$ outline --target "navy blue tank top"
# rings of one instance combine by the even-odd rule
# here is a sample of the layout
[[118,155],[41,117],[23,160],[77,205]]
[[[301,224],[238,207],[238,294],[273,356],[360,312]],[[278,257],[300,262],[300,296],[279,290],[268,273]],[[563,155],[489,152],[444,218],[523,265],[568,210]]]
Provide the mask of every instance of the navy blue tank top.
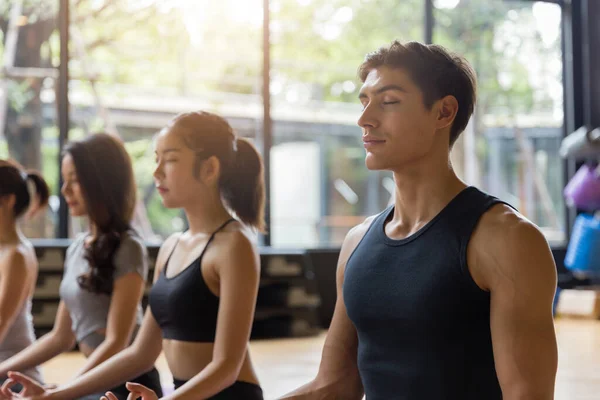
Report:
[[384,225],[393,215],[393,205],[377,216],[347,262],[343,287],[343,295],[348,314],[358,333],[358,369],[368,400],[496,400],[502,398],[494,363],[490,326],[490,294],[477,286],[467,268],[466,256],[467,244],[481,216],[494,205],[502,202],[472,186],[462,191],[435,217],[416,233],[402,240],[391,239],[385,234]]

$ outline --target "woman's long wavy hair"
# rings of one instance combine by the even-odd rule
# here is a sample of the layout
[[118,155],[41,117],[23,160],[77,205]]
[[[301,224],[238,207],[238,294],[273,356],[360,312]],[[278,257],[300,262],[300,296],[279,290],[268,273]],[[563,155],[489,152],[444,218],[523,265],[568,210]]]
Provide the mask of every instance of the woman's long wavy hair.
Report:
[[63,156],[69,154],[72,158],[90,221],[96,227],[96,237],[86,248],[85,257],[90,266],[90,271],[79,277],[78,282],[81,287],[92,292],[108,294],[112,293],[115,267],[113,259],[120,245],[123,233],[131,229],[131,222],[136,202],[136,187],[131,160],[122,142],[114,137],[101,132],[90,136],[83,140],[69,143],[63,150]]

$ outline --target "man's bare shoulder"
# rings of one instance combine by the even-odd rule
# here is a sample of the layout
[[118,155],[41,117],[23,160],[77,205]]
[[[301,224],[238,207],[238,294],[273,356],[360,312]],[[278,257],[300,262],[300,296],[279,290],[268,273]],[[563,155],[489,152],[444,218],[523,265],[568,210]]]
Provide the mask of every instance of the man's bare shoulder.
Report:
[[355,226],[349,231],[344,240],[340,254],[339,261],[339,265],[345,265],[349,258],[365,235],[371,226],[373,222],[380,214],[377,214],[372,216],[368,217],[361,223]]
[[348,233],[346,239],[352,241],[356,240],[360,241],[369,229],[373,222],[380,214],[367,217],[363,222],[353,227]]
[[484,213],[473,235],[473,239],[488,248],[497,248],[500,250],[507,250],[504,246],[513,246],[522,240],[531,241],[542,242],[546,243],[546,239],[538,227],[513,208],[505,204],[497,204]]
[[551,281],[556,272],[553,257],[548,243],[544,235],[536,225],[512,208],[504,204],[499,204],[494,206],[483,215],[471,239],[469,250],[472,254],[471,259],[475,260],[476,275],[483,276],[487,287],[492,286],[495,277],[503,277],[512,280],[524,274],[530,274],[548,277]]

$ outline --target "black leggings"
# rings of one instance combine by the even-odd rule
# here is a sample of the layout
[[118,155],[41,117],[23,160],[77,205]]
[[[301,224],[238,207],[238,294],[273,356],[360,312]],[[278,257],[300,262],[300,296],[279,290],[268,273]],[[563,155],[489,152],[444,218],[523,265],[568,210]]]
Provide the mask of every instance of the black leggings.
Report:
[[[236,381],[236,382],[219,393],[209,398],[208,400],[263,400],[263,393],[261,387],[255,384],[241,381]],[[174,386],[175,390],[183,385],[188,381],[180,380],[174,378]]]

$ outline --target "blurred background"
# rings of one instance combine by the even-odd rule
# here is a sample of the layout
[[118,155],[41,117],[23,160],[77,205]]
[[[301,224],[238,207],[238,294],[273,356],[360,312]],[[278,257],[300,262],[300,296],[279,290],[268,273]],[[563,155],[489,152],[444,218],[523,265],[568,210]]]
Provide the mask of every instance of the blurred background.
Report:
[[[26,235],[34,240],[41,268],[32,307],[37,335],[52,329],[58,303],[65,251],[72,237],[85,229],[86,220],[69,218],[67,206],[60,195],[60,149],[70,140],[103,131],[122,137],[134,162],[139,197],[134,224],[147,243],[152,268],[160,244],[169,234],[187,228],[183,213],[163,208],[153,182],[153,137],[178,112],[202,109],[225,116],[239,135],[252,139],[262,153],[266,166],[268,234],[258,236],[261,255],[261,283],[250,345],[266,398],[274,398],[314,378],[336,299],[335,272],[339,248],[349,229],[393,202],[394,183],[390,173],[366,170],[358,118],[360,114],[358,67],[367,53],[396,39],[440,44],[466,57],[477,72],[478,100],[474,114],[451,154],[454,167],[462,179],[512,204],[542,229],[552,249],[558,271],[556,332],[560,347],[556,400],[593,400],[600,391],[600,252],[600,213],[596,214],[595,226],[563,192],[567,183],[576,181],[577,189],[596,187],[600,197],[600,175],[591,172],[600,160],[584,165],[581,156],[560,154],[564,139],[579,129],[600,127],[600,0],[90,0],[4,0],[0,2],[0,158],[12,157],[28,168],[40,169],[53,190],[48,210],[23,226]],[[44,366],[50,382],[64,382],[85,360],[75,352]],[[157,362],[165,388],[173,383],[163,357]],[[588,167],[585,185],[571,178]]]
[[[473,64],[479,79],[479,101],[469,127],[453,151],[453,163],[462,178],[513,204],[543,229],[551,243],[560,244],[566,240],[566,213],[561,191],[564,186],[564,166],[557,151],[565,132],[563,28],[564,5],[547,2],[488,0],[270,0],[74,0],[70,2],[68,97],[59,93],[60,40],[58,0],[13,0],[0,3],[0,56],[4,63],[0,75],[0,158],[11,156],[28,167],[42,169],[54,193],[48,212],[26,228],[28,236],[40,238],[71,237],[82,229],[81,222],[61,218],[59,195],[59,144],[102,130],[121,135],[134,161],[140,200],[136,222],[147,241],[158,242],[186,225],[181,213],[163,208],[153,185],[153,135],[177,112],[203,108],[226,116],[239,134],[254,140],[269,157],[270,184],[269,197],[270,234],[262,243],[277,247],[338,247],[349,229],[367,216],[377,213],[391,201],[393,182],[389,172],[367,173],[357,119],[359,115],[357,68],[365,54],[395,39],[435,42],[465,56]],[[68,104],[70,126],[61,139],[59,129],[59,102]],[[264,20],[264,3],[268,4],[270,21]],[[264,23],[269,25],[268,42],[264,37]]]

